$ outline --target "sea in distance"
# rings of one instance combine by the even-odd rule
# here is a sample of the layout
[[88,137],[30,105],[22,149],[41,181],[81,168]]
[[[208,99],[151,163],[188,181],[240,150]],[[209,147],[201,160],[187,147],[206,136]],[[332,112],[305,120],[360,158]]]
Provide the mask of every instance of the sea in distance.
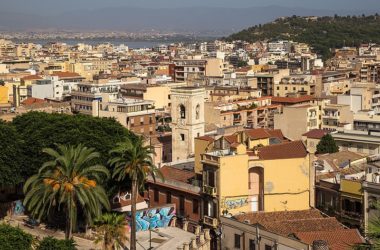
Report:
[[[79,43],[89,44],[90,45],[94,45],[106,43],[110,43],[117,46],[123,44],[127,46],[131,49],[146,48],[152,48],[164,44],[168,44],[176,42],[182,42],[178,40],[173,41],[167,40],[148,40],[150,41],[144,40],[133,40],[118,38],[108,38],[86,39],[72,39],[58,38],[56,39],[10,39],[16,43],[26,43],[30,42],[32,43],[44,45],[53,42],[60,42],[65,43],[69,45],[75,45]],[[191,41],[188,40],[183,42],[187,43]],[[191,42],[195,42],[194,40]]]

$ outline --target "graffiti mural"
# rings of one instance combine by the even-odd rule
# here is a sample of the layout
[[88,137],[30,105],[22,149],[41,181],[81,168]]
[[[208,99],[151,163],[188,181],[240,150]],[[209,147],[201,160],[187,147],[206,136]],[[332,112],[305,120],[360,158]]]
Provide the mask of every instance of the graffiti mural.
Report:
[[174,206],[169,206],[167,207],[153,208],[137,211],[136,216],[136,231],[146,231],[150,229],[160,228],[168,226],[171,220],[176,213],[175,208]]
[[249,202],[247,196],[241,196],[243,197],[238,197],[224,198],[222,201],[222,207],[226,209],[234,209],[239,208],[245,206],[247,206]]
[[21,200],[18,200],[14,202],[13,207],[13,214],[16,215],[23,215],[25,210],[25,209],[23,205]]

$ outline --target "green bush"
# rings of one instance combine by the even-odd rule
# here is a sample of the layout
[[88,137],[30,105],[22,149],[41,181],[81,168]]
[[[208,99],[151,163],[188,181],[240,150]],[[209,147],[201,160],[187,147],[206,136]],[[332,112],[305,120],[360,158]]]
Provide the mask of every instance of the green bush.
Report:
[[2,223],[4,224],[0,224],[0,249],[3,250],[28,250],[32,249],[33,237],[19,228],[13,227],[7,224]]
[[36,250],[77,250],[75,242],[72,240],[59,240],[52,237],[45,237],[39,244]]

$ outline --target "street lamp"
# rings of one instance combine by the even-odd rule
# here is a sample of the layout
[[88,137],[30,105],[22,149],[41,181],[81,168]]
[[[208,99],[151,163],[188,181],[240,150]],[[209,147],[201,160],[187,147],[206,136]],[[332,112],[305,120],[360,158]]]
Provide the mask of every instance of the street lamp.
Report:
[[[152,244],[151,231],[150,224],[148,229],[149,231],[149,246],[148,250],[149,250],[153,249]],[[145,200],[148,206],[148,210],[149,212],[150,204],[150,198],[146,198]],[[149,196],[149,192],[148,190],[148,194]],[[150,216],[149,213],[148,216]]]

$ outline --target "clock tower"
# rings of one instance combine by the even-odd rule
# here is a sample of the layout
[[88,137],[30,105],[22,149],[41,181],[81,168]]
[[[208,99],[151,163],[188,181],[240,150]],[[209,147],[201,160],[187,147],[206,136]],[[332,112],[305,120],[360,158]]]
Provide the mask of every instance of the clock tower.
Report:
[[204,107],[205,89],[200,87],[180,87],[171,89],[171,105],[172,127],[172,161],[184,160],[194,155],[194,138],[204,135],[204,129],[205,125],[204,118]]

